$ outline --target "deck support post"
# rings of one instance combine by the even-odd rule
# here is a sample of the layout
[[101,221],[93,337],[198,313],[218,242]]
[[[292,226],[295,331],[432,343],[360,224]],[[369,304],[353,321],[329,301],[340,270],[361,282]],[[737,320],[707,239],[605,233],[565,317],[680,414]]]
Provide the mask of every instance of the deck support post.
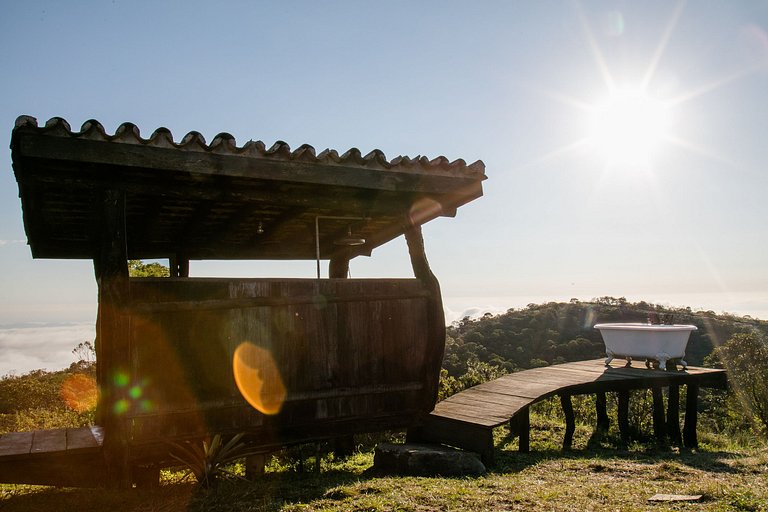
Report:
[[338,437],[333,439],[333,449],[334,455],[337,459],[341,458],[345,458],[351,456],[355,450],[355,446],[354,435],[347,435],[349,436]]
[[687,385],[685,417],[683,431],[683,439],[684,445],[688,448],[698,448],[697,431],[697,410],[698,392],[699,386],[694,383],[688,383]]
[[154,489],[160,486],[160,468],[156,466],[143,467],[137,466],[132,467],[132,480],[135,484],[137,488],[146,489]]
[[679,385],[674,384],[670,384],[668,389],[667,418],[667,433],[671,442],[675,444],[680,445],[682,441],[679,420]]
[[605,392],[597,392],[596,395],[596,414],[597,420],[596,429],[599,431],[608,431],[610,426],[610,420],[607,413],[607,400]]
[[621,440],[625,443],[629,441],[629,423],[628,419],[629,413],[629,390],[620,390],[618,393],[618,405],[617,409],[618,423]]
[[127,261],[126,222],[126,209],[125,192],[108,188],[102,192],[97,207],[99,222],[96,233],[99,241],[98,251],[94,258],[94,266],[98,287],[97,339],[96,343],[97,361],[97,379],[100,395],[96,416],[98,424],[104,428],[104,452],[106,464],[108,485],[123,488],[131,487],[133,482],[127,458],[128,435],[125,415],[130,402],[128,392],[130,379],[129,326],[127,310],[129,295],[129,283]]
[[479,454],[483,463],[488,467],[494,466],[495,462],[493,429],[488,427],[462,421],[425,416],[422,426],[408,430],[407,442],[441,443],[461,448]]
[[520,409],[517,414],[510,419],[510,433],[514,436],[518,437],[518,451],[521,453],[528,453],[530,450],[530,416],[529,407],[526,406]]
[[245,457],[245,475],[247,480],[254,480],[264,475],[267,456],[267,453],[259,453]]
[[658,443],[663,443],[666,438],[666,425],[663,400],[663,394],[662,387],[658,386],[651,387],[653,408],[652,414],[654,434]]
[[565,418],[566,426],[562,448],[564,451],[571,450],[573,438],[575,431],[575,416],[572,403],[571,395],[565,394],[560,394],[560,398],[561,404]]

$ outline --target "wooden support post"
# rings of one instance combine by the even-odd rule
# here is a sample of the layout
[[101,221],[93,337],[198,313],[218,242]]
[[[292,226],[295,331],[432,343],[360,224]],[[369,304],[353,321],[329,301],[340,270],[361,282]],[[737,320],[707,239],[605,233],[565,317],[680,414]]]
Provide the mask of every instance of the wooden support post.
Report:
[[480,454],[483,463],[487,466],[493,466],[495,462],[494,449],[493,429],[475,424],[426,416],[422,427],[415,429],[412,433],[419,437],[410,437],[409,442],[417,441],[421,442],[442,443]]
[[329,263],[329,278],[347,278],[349,274],[350,252],[349,248],[343,248],[334,253],[331,257]]
[[411,217],[405,216],[406,228],[404,232],[415,277],[421,281],[430,294],[427,300],[427,317],[429,337],[426,346],[430,348],[425,355],[424,364],[424,371],[427,376],[423,408],[424,412],[431,411],[437,401],[439,385],[439,378],[445,347],[446,330],[444,313],[439,282],[432,272],[429,265],[424,248],[423,236],[419,225],[413,225]]
[[189,277],[189,259],[181,255],[177,255],[169,258],[169,271],[170,277]]
[[524,407],[518,411],[516,415],[511,418],[510,423],[510,433],[514,436],[518,437],[518,451],[522,453],[528,453],[530,450],[530,413],[528,407]]
[[245,474],[246,478],[253,481],[264,475],[267,456],[264,452],[246,457],[245,462]]
[[685,417],[683,431],[683,441],[685,446],[689,448],[698,448],[697,431],[697,419],[698,385],[694,383],[687,384]]
[[94,258],[94,265],[98,288],[99,303],[97,321],[97,381],[100,393],[96,416],[98,422],[104,429],[104,453],[107,469],[107,481],[110,486],[127,488],[132,486],[132,477],[127,458],[128,422],[126,416],[130,402],[128,395],[130,380],[129,324],[127,311],[129,288],[125,218],[125,193],[117,190],[104,190],[101,196],[98,208],[100,221],[97,234],[99,245]]
[[607,400],[605,392],[597,392],[596,395],[596,412],[597,420],[596,429],[599,431],[608,431],[610,426],[610,421],[609,417],[607,413]]
[[652,393],[653,413],[652,412],[654,434],[658,443],[663,443],[666,438],[666,430],[662,388],[659,386],[653,386],[651,389]]
[[671,384],[668,389],[667,418],[667,433],[671,442],[680,445],[682,441],[679,420],[679,385]]
[[622,390],[617,392],[618,398],[618,405],[617,409],[618,423],[621,439],[625,443],[629,441],[629,423],[628,419],[629,413],[629,390]]
[[572,404],[571,395],[565,394],[561,394],[560,397],[561,405],[564,413],[566,425],[562,448],[565,451],[570,450],[572,446],[573,436],[575,432],[575,416]]
[[353,434],[348,436],[338,437],[333,440],[333,449],[335,456],[337,459],[349,457],[354,453],[355,449],[355,443]]
[[132,480],[136,487],[142,489],[153,489],[159,487],[160,473],[160,468],[156,466],[146,466],[148,467],[135,466],[132,470]]
[[[346,279],[349,274],[350,252],[349,248],[342,248],[332,255],[329,264],[329,278]],[[339,437],[333,439],[333,450],[336,458],[344,458],[348,457],[354,453],[355,444],[353,434],[347,436]]]

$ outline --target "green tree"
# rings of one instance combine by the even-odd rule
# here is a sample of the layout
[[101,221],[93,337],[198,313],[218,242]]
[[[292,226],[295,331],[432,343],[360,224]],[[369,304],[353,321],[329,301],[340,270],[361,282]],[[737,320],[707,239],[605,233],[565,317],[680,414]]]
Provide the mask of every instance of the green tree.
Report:
[[168,267],[156,262],[149,263],[145,263],[141,260],[128,260],[129,277],[170,277],[170,272]]
[[714,359],[728,370],[729,384],[744,409],[764,434],[768,434],[768,344],[764,335],[756,331],[747,333],[738,333],[733,336],[723,345],[714,350]]

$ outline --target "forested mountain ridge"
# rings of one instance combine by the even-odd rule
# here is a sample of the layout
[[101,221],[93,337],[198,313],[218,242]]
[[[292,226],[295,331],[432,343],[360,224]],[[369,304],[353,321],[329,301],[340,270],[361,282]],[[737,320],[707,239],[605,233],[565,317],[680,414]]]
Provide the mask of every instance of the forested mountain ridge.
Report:
[[701,365],[714,348],[724,343],[735,333],[759,331],[768,335],[768,321],[706,311],[694,311],[689,308],[669,308],[644,302],[630,303],[623,298],[604,297],[587,302],[574,299],[566,303],[529,304],[525,309],[510,309],[504,314],[494,315],[488,314],[476,320],[465,318],[452,324],[447,330],[446,351],[443,366],[451,376],[459,376],[467,372],[467,365],[477,360],[510,371],[571,361],[599,358],[606,354],[599,330],[594,329],[594,324],[608,322],[645,322],[649,313],[670,313],[674,315],[674,324],[693,324],[699,329],[692,332],[686,351],[686,361],[693,365]]

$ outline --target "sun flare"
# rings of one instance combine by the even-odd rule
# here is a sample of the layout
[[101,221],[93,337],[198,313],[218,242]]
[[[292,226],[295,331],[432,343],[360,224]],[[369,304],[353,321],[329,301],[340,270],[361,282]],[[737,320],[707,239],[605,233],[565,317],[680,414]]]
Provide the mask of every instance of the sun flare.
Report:
[[591,111],[589,130],[589,143],[609,165],[648,165],[668,135],[671,122],[670,108],[663,102],[640,89],[615,90],[606,101],[595,106]]

